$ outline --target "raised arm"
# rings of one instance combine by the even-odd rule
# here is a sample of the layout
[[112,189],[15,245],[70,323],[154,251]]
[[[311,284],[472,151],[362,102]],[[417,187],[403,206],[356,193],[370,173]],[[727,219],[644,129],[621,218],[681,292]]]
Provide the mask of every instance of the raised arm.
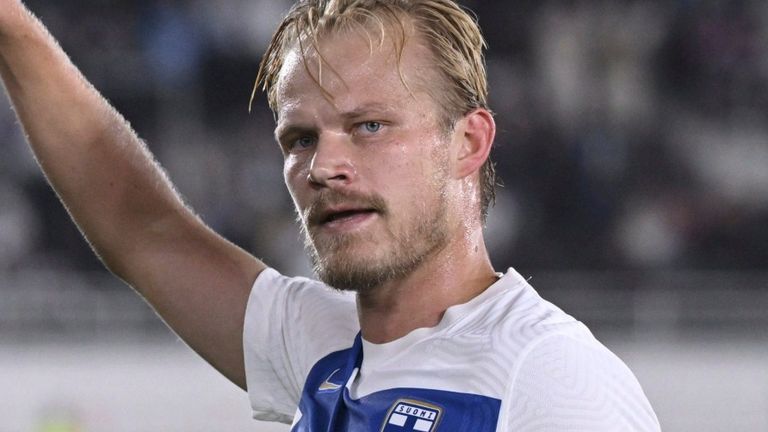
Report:
[[136,289],[189,345],[226,376],[241,387],[245,387],[242,341],[244,313],[250,286],[265,264],[212,232],[183,203],[160,167],[126,122],[85,79],[38,20],[17,0],[0,0],[0,74],[40,166],[92,247],[109,269]]

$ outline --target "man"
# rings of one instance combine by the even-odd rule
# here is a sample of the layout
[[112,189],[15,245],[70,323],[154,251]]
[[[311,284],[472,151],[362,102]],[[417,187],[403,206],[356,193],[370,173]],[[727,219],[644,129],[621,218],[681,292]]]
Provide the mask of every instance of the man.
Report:
[[450,0],[300,1],[281,24],[264,59],[258,80],[266,89],[277,120],[276,137],[285,156],[284,174],[321,282],[284,276],[210,231],[181,201],[149,152],[124,121],[77,72],[44,29],[17,0],[0,0],[0,73],[42,168],[86,237],[109,269],[134,287],[193,349],[236,384],[248,389],[256,418],[292,422],[294,431],[582,431],[659,430],[658,422],[633,374],[580,323],[540,298],[517,272],[495,273],[482,238],[482,225],[492,196],[493,172],[488,157],[496,128],[488,107],[481,34],[470,16]]

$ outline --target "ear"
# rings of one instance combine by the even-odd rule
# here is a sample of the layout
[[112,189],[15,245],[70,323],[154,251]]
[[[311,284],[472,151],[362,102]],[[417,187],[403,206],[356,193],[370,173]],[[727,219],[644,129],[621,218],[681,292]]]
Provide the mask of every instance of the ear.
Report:
[[476,172],[478,172],[489,156],[496,130],[495,122],[492,115],[488,110],[482,108],[478,108],[465,115],[457,124],[455,139],[458,139],[458,146],[454,163],[454,175],[458,178],[464,178]]

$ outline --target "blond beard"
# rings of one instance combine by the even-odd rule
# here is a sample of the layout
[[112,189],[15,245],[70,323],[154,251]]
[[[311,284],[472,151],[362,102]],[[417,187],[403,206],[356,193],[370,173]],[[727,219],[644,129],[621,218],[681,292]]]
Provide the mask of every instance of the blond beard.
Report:
[[[422,207],[421,212],[414,217],[410,217],[397,227],[387,226],[385,239],[379,239],[375,244],[387,246],[376,247],[372,253],[365,256],[355,252],[355,244],[366,241],[373,243],[373,239],[366,233],[343,234],[325,239],[322,244],[318,244],[303,221],[302,230],[305,241],[305,247],[311,259],[317,277],[328,285],[337,289],[368,293],[386,283],[399,280],[407,276],[422,265],[429,257],[445,247],[448,241],[448,230],[446,218],[447,210],[445,194],[442,188],[438,191],[436,204],[431,208]],[[391,215],[384,207],[378,215],[385,223]],[[376,202],[380,202],[380,198],[375,197]]]

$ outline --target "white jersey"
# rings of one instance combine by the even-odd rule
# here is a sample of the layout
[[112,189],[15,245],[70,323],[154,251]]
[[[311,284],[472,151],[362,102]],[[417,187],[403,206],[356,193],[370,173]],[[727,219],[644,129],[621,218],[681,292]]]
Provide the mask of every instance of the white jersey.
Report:
[[383,344],[371,344],[360,337],[354,294],[337,292],[319,282],[303,278],[287,278],[268,268],[258,278],[250,296],[245,323],[244,343],[247,386],[256,419],[292,422],[292,432],[395,431],[445,432],[460,431],[486,432],[571,431],[660,431],[658,421],[638,382],[624,363],[594,338],[584,325],[540,297],[520,275],[512,269],[484,292],[467,303],[448,308],[437,327],[417,329],[397,340]]

